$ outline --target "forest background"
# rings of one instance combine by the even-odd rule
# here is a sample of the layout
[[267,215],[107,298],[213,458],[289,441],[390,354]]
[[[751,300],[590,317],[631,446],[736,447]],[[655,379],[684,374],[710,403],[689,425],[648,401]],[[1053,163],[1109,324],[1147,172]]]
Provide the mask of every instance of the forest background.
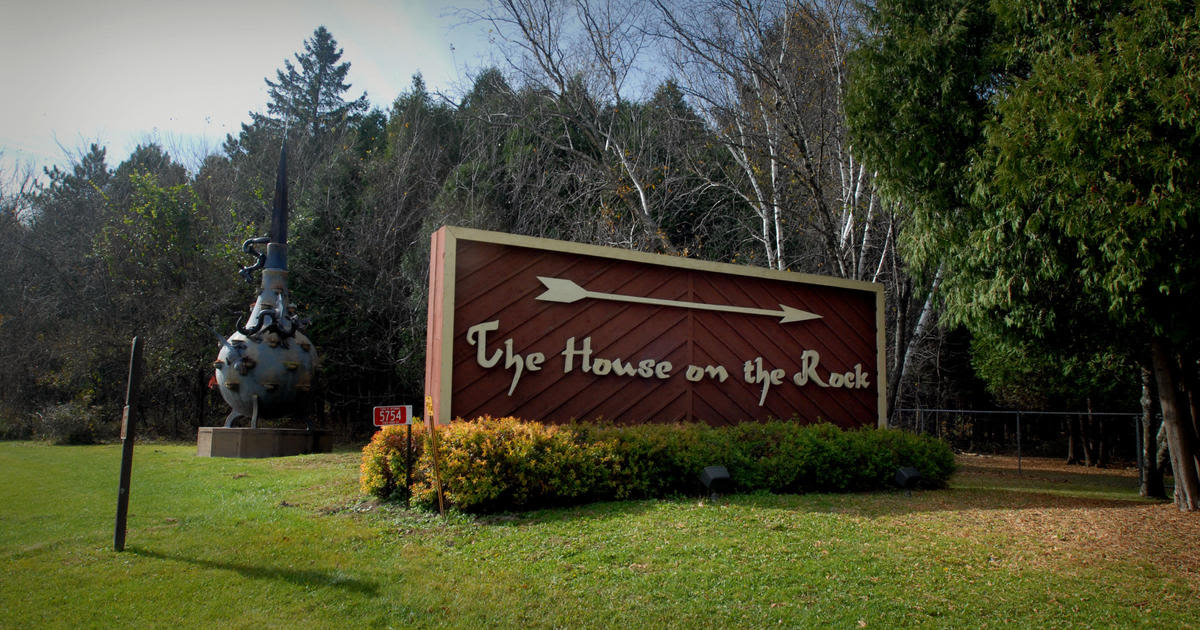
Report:
[[[0,435],[9,439],[68,433],[82,440],[112,435],[120,415],[130,338],[141,336],[147,349],[142,416],[154,434],[185,439],[227,413],[210,383],[217,342],[246,311],[255,291],[235,271],[249,261],[239,244],[265,232],[280,147],[287,137],[292,223],[289,258],[293,296],[320,353],[316,412],[322,424],[356,440],[369,434],[371,406],[421,400],[429,235],[447,224],[876,282],[885,285],[889,408],[992,407],[1129,410],[1146,407],[1145,436],[1159,435],[1158,406],[1177,434],[1163,433],[1194,473],[1196,355],[1185,315],[1194,299],[1195,187],[1196,118],[1190,102],[1170,109],[1197,69],[1162,46],[1184,49],[1196,39],[1195,3],[1062,5],[1037,13],[1012,3],[701,0],[574,2],[499,0],[474,16],[494,31],[506,63],[479,71],[465,94],[430,94],[418,74],[385,112],[354,92],[352,67],[332,33],[320,26],[267,80],[269,101],[193,171],[157,144],[144,144],[113,166],[104,146],[92,145],[67,169],[0,174]],[[1140,79],[1163,93],[1164,103],[1118,99],[1121,88]],[[1052,90],[1082,98],[1078,109],[1035,101]],[[1133,140],[1101,133],[1105,122],[1146,131]],[[1098,63],[1117,49],[1139,53],[1125,66]],[[1130,120],[1090,122],[1090,111],[1121,112]],[[1134,152],[1146,170],[1104,161]],[[1099,442],[1083,422],[1070,424],[1083,444]],[[1018,128],[1018,119],[1076,125],[1060,133],[1053,125]],[[1063,58],[1076,61],[1078,76],[1057,72]],[[1132,219],[1117,211],[1148,207]],[[1162,450],[1147,437],[1146,454]]]

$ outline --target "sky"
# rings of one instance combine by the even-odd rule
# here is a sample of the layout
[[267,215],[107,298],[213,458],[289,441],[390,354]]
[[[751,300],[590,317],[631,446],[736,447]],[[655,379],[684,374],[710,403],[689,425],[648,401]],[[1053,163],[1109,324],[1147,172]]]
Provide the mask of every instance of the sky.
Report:
[[139,143],[157,142],[193,170],[206,153],[218,151],[227,133],[237,133],[252,111],[265,113],[267,88],[264,82],[296,54],[317,27],[324,24],[344,50],[342,60],[350,63],[348,100],[366,91],[373,106],[386,110],[393,99],[410,86],[412,74],[420,72],[430,90],[462,94],[476,70],[492,59],[487,27],[463,17],[462,10],[481,10],[487,0],[462,0],[450,3],[433,0],[203,0],[106,0],[98,3],[75,0],[0,0],[0,80],[5,87],[0,109],[0,180],[30,164],[40,176],[43,165],[67,168],[93,141],[107,147],[110,168],[124,160]]

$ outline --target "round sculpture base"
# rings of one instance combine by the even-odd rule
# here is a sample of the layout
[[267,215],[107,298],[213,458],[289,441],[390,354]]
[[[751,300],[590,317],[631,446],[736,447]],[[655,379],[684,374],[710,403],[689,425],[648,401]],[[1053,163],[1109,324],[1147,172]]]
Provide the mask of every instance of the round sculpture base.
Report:
[[260,458],[332,452],[332,435],[329,431],[293,429],[202,427],[198,429],[197,446],[197,456],[206,457]]

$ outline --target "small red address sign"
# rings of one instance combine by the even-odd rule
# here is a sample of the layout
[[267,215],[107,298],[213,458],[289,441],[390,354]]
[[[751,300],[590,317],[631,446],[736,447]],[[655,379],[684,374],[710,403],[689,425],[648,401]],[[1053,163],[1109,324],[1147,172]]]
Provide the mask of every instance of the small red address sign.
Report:
[[403,405],[401,406],[379,406],[373,408],[374,426],[397,425],[409,425],[412,421],[412,405]]

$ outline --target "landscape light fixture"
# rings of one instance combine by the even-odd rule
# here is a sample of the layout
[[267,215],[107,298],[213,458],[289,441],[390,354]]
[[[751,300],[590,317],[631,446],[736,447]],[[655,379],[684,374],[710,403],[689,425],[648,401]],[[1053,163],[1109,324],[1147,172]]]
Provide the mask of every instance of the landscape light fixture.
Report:
[[916,486],[922,479],[922,475],[916,468],[910,467],[900,467],[895,474],[894,480],[897,486],[907,491],[908,496],[912,496],[912,488]]
[[727,493],[732,486],[732,481],[728,472],[724,466],[715,465],[717,466],[708,466],[704,468],[700,476],[701,481],[710,492],[710,500],[716,500],[721,493]]

